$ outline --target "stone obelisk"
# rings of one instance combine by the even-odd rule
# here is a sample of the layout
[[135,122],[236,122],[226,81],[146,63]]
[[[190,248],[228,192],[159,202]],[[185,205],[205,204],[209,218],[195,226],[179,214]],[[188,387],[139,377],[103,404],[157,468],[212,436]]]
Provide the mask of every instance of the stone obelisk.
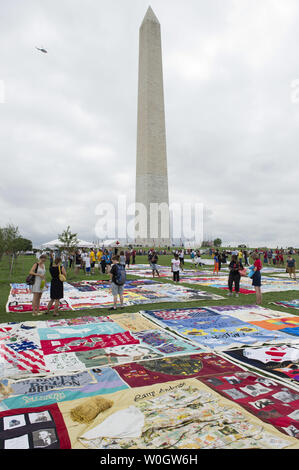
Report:
[[[166,139],[163,81],[161,37],[160,24],[151,7],[149,7],[144,18],[139,31],[139,65],[138,88],[138,112],[137,135],[136,191],[136,203],[142,204],[146,209],[146,232],[141,233],[141,224],[144,228],[144,220],[140,216],[145,214],[140,212],[137,218],[138,207],[136,212],[135,243],[151,247],[170,246],[169,208]],[[162,210],[157,212],[158,204]]]

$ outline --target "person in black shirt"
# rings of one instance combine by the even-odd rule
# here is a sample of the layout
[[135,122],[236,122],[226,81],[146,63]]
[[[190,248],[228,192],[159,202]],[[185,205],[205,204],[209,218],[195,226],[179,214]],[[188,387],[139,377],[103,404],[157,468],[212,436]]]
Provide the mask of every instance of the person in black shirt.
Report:
[[242,264],[238,259],[237,255],[232,255],[232,258],[230,263],[229,266],[230,273],[229,274],[228,285],[229,291],[228,295],[231,296],[233,295],[233,283],[235,286],[235,293],[236,297],[239,297],[240,277],[241,278],[240,272],[238,271],[243,269],[243,265]]
[[60,280],[61,273],[66,279],[66,272],[64,266],[61,266],[61,257],[56,257],[53,264],[49,269],[52,279],[51,278],[50,295],[50,300],[48,304],[46,314],[48,314],[53,304],[54,304],[54,311],[53,316],[58,316],[58,310],[60,301],[64,296],[63,281]]
[[153,277],[155,277],[155,271],[157,274],[159,278],[160,276],[157,265],[158,261],[158,256],[156,252],[154,251],[151,258],[151,261],[150,261],[152,269]]
[[[108,309],[109,310],[116,310],[117,306],[117,298],[119,295],[120,303],[120,308],[124,308],[124,299],[123,295],[124,289],[124,285],[119,285],[117,282],[117,265],[121,266],[120,265],[120,262],[119,264],[120,259],[119,255],[114,255],[112,258],[112,266],[110,272],[109,271],[110,277],[111,289],[114,301],[113,302],[113,307]],[[123,269],[125,269],[124,266]]]

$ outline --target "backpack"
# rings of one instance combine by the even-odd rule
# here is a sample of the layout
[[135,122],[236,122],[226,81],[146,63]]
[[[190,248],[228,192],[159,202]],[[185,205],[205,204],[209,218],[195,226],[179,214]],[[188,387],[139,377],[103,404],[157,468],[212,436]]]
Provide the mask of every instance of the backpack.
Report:
[[116,270],[115,279],[115,283],[118,285],[124,285],[126,281],[126,273],[125,266],[118,264],[116,264]]

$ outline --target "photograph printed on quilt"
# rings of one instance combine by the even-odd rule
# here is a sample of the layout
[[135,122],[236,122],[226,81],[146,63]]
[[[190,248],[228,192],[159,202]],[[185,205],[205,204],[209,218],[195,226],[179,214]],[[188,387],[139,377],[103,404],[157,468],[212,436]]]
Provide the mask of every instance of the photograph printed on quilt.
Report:
[[217,376],[217,383],[214,378],[198,378],[198,379],[226,397],[230,398],[263,421],[275,426],[278,430],[298,439],[299,439],[299,415],[298,411],[299,405],[299,391],[294,390],[285,386],[274,380],[256,374],[252,372],[247,372],[243,371],[228,375],[226,374]]
[[0,412],[0,449],[70,449],[71,445],[68,432],[58,405],[54,404],[48,406],[35,408],[34,411],[25,407],[20,409],[15,409],[8,411]]

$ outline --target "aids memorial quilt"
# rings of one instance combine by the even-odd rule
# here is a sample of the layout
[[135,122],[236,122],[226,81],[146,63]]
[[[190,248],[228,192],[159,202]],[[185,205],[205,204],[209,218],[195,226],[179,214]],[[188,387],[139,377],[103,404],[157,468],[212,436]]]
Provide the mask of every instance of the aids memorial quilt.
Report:
[[265,371],[281,379],[285,382],[291,384],[295,384],[299,388],[299,345],[265,345],[261,347],[240,348],[225,352],[224,356],[233,359],[239,364],[256,368],[261,371]]
[[[139,305],[150,303],[177,302],[181,302],[203,300],[215,300],[222,299],[223,297],[210,293],[195,289],[171,284],[161,283],[147,279],[127,281],[124,287],[124,306]],[[84,281],[69,283],[64,283],[64,297],[60,303],[60,310],[77,310],[91,308],[108,308],[113,306],[113,297],[110,285],[108,281],[98,281]],[[32,311],[32,293],[29,287],[25,284],[12,284],[11,289],[6,307],[6,312],[23,312]],[[41,303],[41,311],[46,310],[50,297],[50,289],[48,286],[42,294]]]
[[[85,447],[95,449],[222,449],[275,448],[279,449],[290,448],[297,448],[297,440],[287,434],[283,433],[249,413],[237,407],[231,399],[226,399],[215,393],[212,389],[195,379],[186,380],[135,389],[135,395],[126,391],[110,396],[114,402],[123,403],[122,407],[112,407],[109,414],[100,418],[77,434],[77,439],[73,446],[79,448],[78,441]],[[67,416],[67,409],[62,409],[63,416]]]
[[209,386],[219,393],[233,400],[241,406],[257,416],[262,420],[273,425],[282,432],[299,439],[299,392],[288,387],[280,384],[273,380],[251,372],[237,372],[236,374],[228,375],[222,375],[211,378],[200,378],[201,381]]
[[273,302],[273,304],[287,308],[299,309],[299,299],[293,299],[295,300],[285,301],[281,301]]
[[[299,290],[299,283],[297,283],[293,280],[273,277],[264,276],[262,279],[262,292],[266,293],[271,292],[280,292],[294,290]],[[228,276],[219,276],[213,275],[209,276],[205,275],[206,276],[192,277],[186,277],[181,281],[188,284],[198,285],[202,287],[207,286],[217,288],[224,290],[228,290]],[[256,292],[252,284],[251,278],[246,277],[241,277],[240,284],[240,294],[252,294]]]
[[109,394],[129,387],[112,368],[107,367],[102,369],[97,368],[75,374],[55,376],[48,376],[40,378],[32,378],[20,381],[2,381],[0,385],[3,398],[0,405],[1,409],[10,409],[41,406],[84,398],[89,398],[95,396]]
[[70,319],[62,319],[46,321],[0,324],[0,378],[20,378],[36,374],[71,372],[81,371],[89,367],[108,366],[114,364],[189,353],[205,351],[206,349],[159,327],[157,324],[137,313],[96,317],[86,317],[86,324],[83,317],[74,322]]
[[283,332],[278,330],[274,330],[270,331],[254,324],[246,322],[228,314],[228,312],[220,314],[213,310],[213,307],[205,308],[173,309],[143,311],[144,315],[157,321],[162,325],[169,328],[175,332],[197,343],[215,350],[223,350],[240,345],[249,345],[280,342],[284,341],[289,342],[297,342],[296,337],[289,335],[287,331]]
[[57,404],[48,406],[35,408],[34,410],[25,408],[12,410],[3,412],[0,412],[0,449],[70,449],[71,445],[69,435],[61,413]]

